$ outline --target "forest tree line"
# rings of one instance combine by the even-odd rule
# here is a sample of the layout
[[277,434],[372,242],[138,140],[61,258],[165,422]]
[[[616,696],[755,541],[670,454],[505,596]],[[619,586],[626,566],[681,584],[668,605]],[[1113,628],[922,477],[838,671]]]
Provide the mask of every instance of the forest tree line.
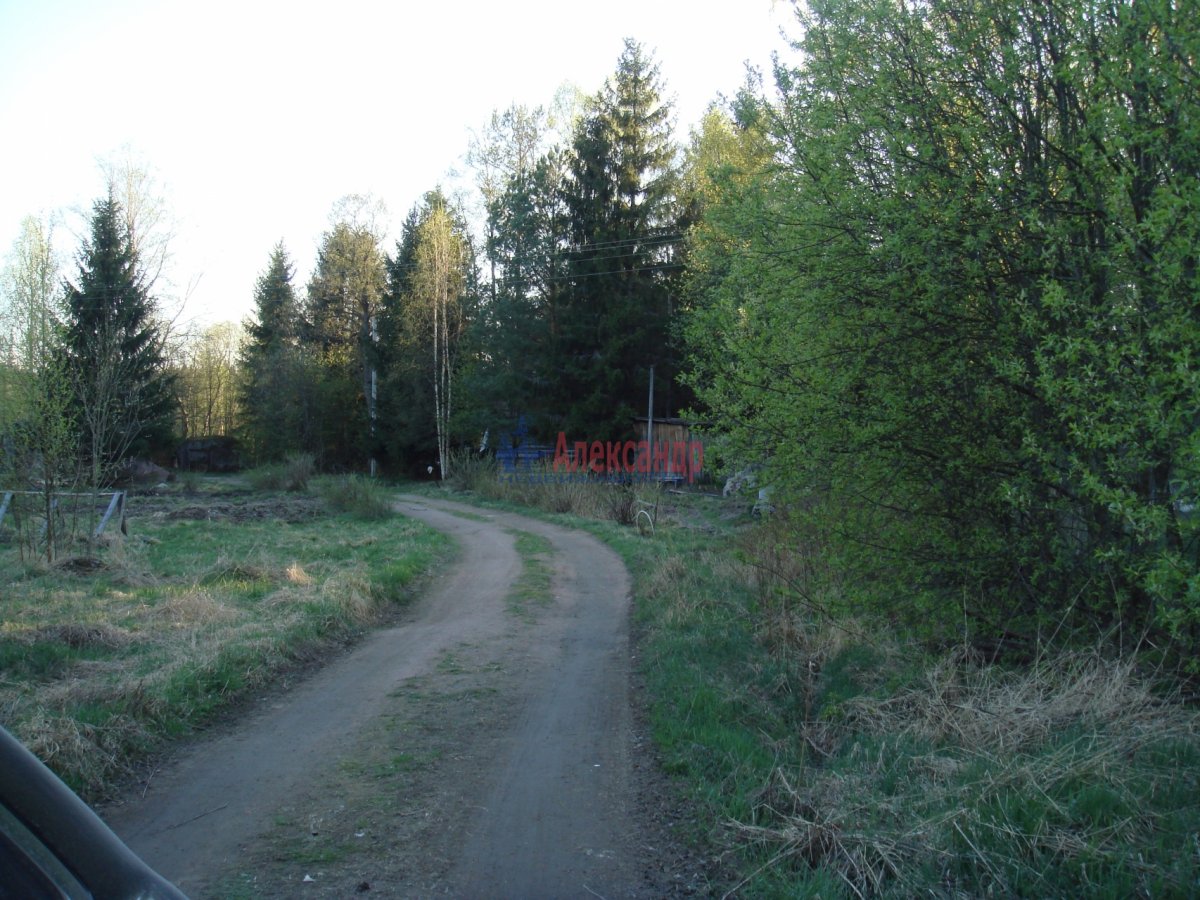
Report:
[[[273,249],[254,291],[255,313],[236,352],[222,414],[188,430],[233,429],[255,460],[308,451],[326,468],[363,469],[371,459],[397,474],[447,463],[448,452],[525,421],[539,439],[624,440],[645,408],[651,365],[656,373],[655,416],[685,415],[708,424],[709,447],[731,470],[755,465],[789,524],[790,545],[821,557],[797,590],[811,602],[885,614],[938,638],[1024,642],[1075,628],[1125,642],[1194,647],[1200,625],[1200,570],[1196,523],[1200,403],[1197,249],[1200,243],[1199,37],[1194,17],[1172,0],[991,0],[981,5],[817,0],[798,10],[803,36],[766,85],[752,77],[737,96],[714,104],[684,142],[676,138],[666,86],[650,53],[629,40],[613,74],[553,144],[546,110],[515,106],[496,114],[470,150],[487,218],[476,240],[464,210],[435,188],[408,213],[395,246],[385,247],[369,202],[347,203],[321,241],[315,272],[301,291],[285,246]],[[195,371],[160,360],[177,394]]]

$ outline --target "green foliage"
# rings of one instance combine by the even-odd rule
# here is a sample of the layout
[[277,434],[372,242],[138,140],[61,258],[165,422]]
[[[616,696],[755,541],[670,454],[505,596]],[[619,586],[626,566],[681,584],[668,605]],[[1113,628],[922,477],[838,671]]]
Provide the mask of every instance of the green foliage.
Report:
[[478,411],[469,417],[477,433],[524,416],[533,435],[550,442],[561,429],[585,439],[621,438],[630,435],[633,416],[645,414],[650,366],[656,367],[656,413],[676,414],[680,407],[678,350],[671,328],[679,291],[681,221],[676,146],[672,137],[672,107],[653,57],[638,43],[627,39],[613,75],[571,126],[569,147],[552,147],[534,158],[536,115],[500,117],[490,128],[506,128],[512,134],[486,155],[500,171],[490,170],[485,188],[488,218],[487,257],[491,264],[491,302],[482,306],[472,335],[480,351],[464,373]]
[[[33,502],[24,505],[22,495],[15,495],[8,514],[8,526],[13,526],[23,554],[43,556],[52,563],[59,548],[70,540],[61,516],[54,515],[57,492],[73,488],[82,474],[76,407],[69,368],[65,364],[58,324],[62,313],[62,295],[51,227],[33,217],[27,217],[10,253],[0,283],[0,433],[0,485],[24,490],[37,485],[39,492]],[[22,506],[37,507],[36,513],[22,517]]]
[[1030,641],[1060,626],[1168,635],[1188,646],[1198,636],[1197,537],[1194,516],[1184,512],[1197,492],[1196,369],[1187,361],[1198,341],[1196,248],[1200,238],[1195,79],[1188,73],[1200,39],[1191,19],[1167,1],[1094,7],[993,0],[966,17],[950,6],[828,0],[804,16],[803,65],[777,68],[778,101],[758,104],[734,147],[757,147],[756,120],[769,129],[771,157],[741,149],[708,170],[703,218],[691,248],[690,381],[740,459],[765,461],[778,497],[798,512],[857,586],[842,602],[883,611],[944,639],[965,627],[970,638]]
[[376,440],[384,460],[392,470],[424,474],[426,466],[434,465],[443,477],[457,424],[456,419],[464,393],[459,384],[461,372],[473,349],[471,325],[476,315],[478,289],[475,256],[464,217],[439,190],[434,190],[409,212],[394,254],[385,260],[387,283],[382,299],[375,356],[379,370],[380,398]]
[[530,170],[514,172],[488,205],[489,238],[488,251],[494,267],[491,302],[483,305],[476,323],[476,341],[488,350],[467,373],[469,390],[489,416],[483,428],[525,417],[534,431],[548,438],[562,414],[559,405],[563,402],[556,392],[561,329],[558,324],[563,314],[566,268],[561,245],[567,228],[562,192],[566,154],[555,148],[539,158]]

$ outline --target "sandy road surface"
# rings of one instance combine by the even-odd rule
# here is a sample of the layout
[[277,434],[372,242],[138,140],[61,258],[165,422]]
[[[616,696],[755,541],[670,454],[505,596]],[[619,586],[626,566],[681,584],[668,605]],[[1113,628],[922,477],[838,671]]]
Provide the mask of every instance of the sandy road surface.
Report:
[[[402,624],[375,633],[361,645],[288,690],[274,693],[237,722],[186,749],[105,816],[137,853],[195,897],[224,896],[236,882],[251,896],[400,896],[516,897],[636,897],[695,891],[695,879],[671,870],[686,865],[658,815],[650,766],[646,763],[630,712],[629,577],[618,556],[590,535],[510,514],[485,512],[445,501],[406,495],[399,510],[455,537],[462,552]],[[550,542],[553,598],[533,619],[514,616],[508,599],[523,564],[514,547],[513,530],[535,533]],[[344,832],[345,842],[322,854],[281,851],[280,826],[301,810],[315,823],[303,839]],[[349,778],[346,767],[375,759],[385,743],[403,759],[433,759],[402,780]],[[384,731],[380,723],[407,723]]]

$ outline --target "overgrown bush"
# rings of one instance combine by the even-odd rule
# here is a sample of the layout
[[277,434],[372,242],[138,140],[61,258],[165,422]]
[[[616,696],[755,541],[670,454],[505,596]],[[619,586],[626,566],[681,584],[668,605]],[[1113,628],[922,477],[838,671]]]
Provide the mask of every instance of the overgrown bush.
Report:
[[494,457],[479,454],[467,449],[450,451],[446,480],[453,489],[473,491],[486,495],[490,487],[496,480],[499,469]]
[[609,518],[621,525],[633,525],[639,508],[637,495],[633,487],[627,484],[610,485],[604,495],[604,503]]
[[739,119],[705,135],[723,150],[689,252],[692,296],[685,326],[694,389],[734,457],[760,462],[779,503],[810,504],[803,514],[852,573],[859,601],[941,643],[953,629],[1031,643],[1060,625],[1123,637],[1126,650],[1147,635],[1161,648],[1176,639],[1175,658],[1200,670],[1200,528],[1197,411],[1200,371],[1193,363],[1198,336],[1200,209],[1195,148],[1197,95],[1194,69],[1200,35],[1185,5],[1157,0],[1092,5],[993,0],[984,15],[960,15],[956,4],[833,2],[808,5],[797,63],[777,68],[777,95],[739,107]]

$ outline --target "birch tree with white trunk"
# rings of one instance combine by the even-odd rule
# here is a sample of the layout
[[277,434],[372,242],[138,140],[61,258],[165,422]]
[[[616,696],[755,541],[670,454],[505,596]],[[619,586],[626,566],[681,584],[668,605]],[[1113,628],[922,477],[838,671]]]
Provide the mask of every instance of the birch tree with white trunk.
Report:
[[467,249],[464,239],[456,230],[452,217],[444,205],[434,204],[420,226],[416,251],[416,266],[410,312],[421,319],[424,327],[414,330],[429,337],[428,355],[432,362],[432,384],[440,477],[446,477],[448,469],[456,351],[464,320],[462,299],[466,284]]

